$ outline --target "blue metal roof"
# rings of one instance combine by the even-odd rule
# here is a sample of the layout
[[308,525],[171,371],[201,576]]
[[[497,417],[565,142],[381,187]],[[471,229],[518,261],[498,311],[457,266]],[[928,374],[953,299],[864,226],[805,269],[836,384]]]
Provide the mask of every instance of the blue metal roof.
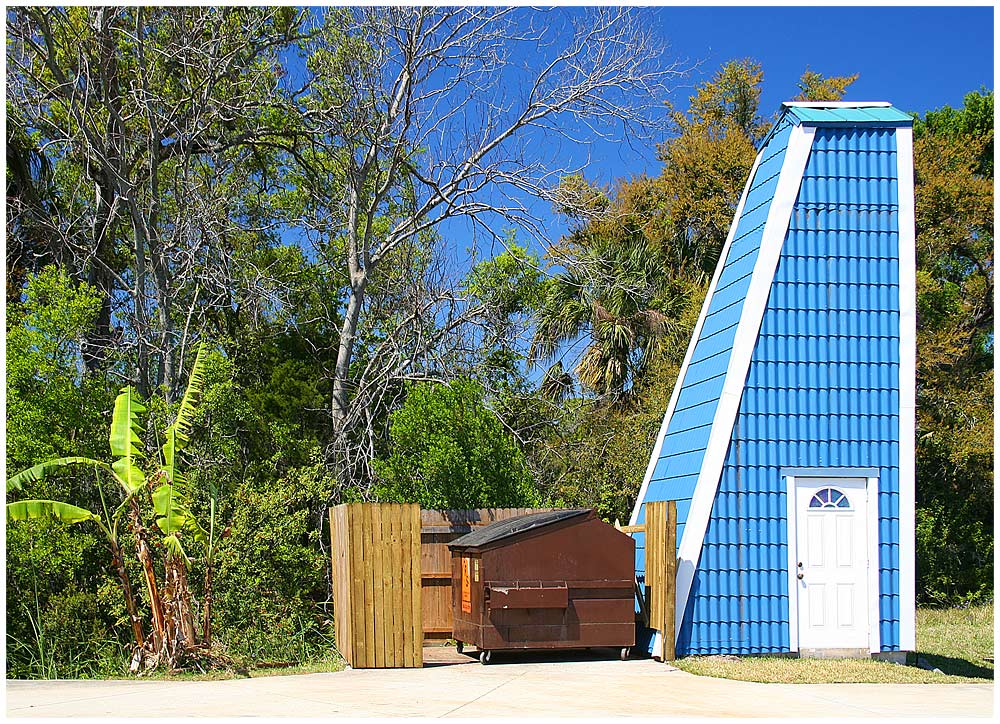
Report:
[[882,126],[912,124],[914,117],[889,105],[861,103],[850,105],[835,102],[825,106],[818,104],[804,104],[784,103],[783,110],[798,122],[807,125],[849,125],[866,124]]
[[790,649],[785,484],[780,468],[876,468],[878,472],[880,646],[887,651],[900,649],[899,464],[899,283],[895,131],[890,127],[820,127],[816,131],[754,351],[679,636],[677,653],[697,654],[786,652]]
[[765,144],[770,143],[771,137],[783,123],[816,127],[827,126],[838,126],[853,127],[857,126],[886,127],[901,127],[912,126],[913,116],[902,111],[885,102],[803,102],[787,101],[782,104],[782,114],[778,122],[763,140]]
[[[683,380],[657,462],[642,501],[676,500],[678,516],[677,538],[681,539],[723,385],[736,332],[760,245],[761,237],[783,163],[788,140],[793,124],[786,122],[779,125],[768,144],[761,150],[761,159],[750,186],[727,256],[718,263],[724,265],[708,307],[706,316]],[[644,535],[636,536],[637,571],[644,572]],[[640,523],[645,521],[643,505],[636,520]]]

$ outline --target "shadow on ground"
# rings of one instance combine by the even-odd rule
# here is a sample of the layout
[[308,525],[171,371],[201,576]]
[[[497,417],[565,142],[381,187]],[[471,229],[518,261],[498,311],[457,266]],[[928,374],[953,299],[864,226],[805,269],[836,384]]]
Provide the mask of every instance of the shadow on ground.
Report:
[[976,663],[967,659],[952,657],[921,652],[917,652],[918,660],[924,660],[927,665],[940,669],[943,673],[949,675],[994,680],[994,669]]
[[[618,660],[620,655],[620,648],[594,648],[588,649],[529,651],[493,651],[489,666],[500,666],[514,664],[539,663],[564,663]],[[479,664],[479,651],[473,647],[469,647],[460,655],[454,647],[425,647],[424,652],[424,668],[474,663]],[[647,658],[634,653],[629,658]]]

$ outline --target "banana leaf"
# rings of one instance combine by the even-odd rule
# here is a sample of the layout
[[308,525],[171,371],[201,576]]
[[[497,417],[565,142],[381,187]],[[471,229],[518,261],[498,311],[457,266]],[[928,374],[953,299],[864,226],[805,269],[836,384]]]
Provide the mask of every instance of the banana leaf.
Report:
[[117,458],[112,467],[120,481],[129,493],[133,493],[145,484],[145,477],[136,463],[142,458],[140,434],[143,430],[137,416],[147,410],[139,401],[135,390],[129,386],[122,389],[115,402],[109,439],[112,454]]
[[152,497],[154,509],[158,516],[156,522],[161,531],[167,536],[172,536],[179,532],[184,532],[190,535],[200,543],[207,546],[208,542],[207,533],[192,513],[187,502],[188,496],[178,491],[177,486],[169,483],[164,483],[153,492]]
[[162,453],[165,471],[169,480],[175,483],[178,473],[176,468],[177,454],[189,443],[194,421],[194,414],[203,392],[205,379],[204,374],[205,359],[203,345],[199,345],[194,363],[189,377],[189,381],[175,420],[168,428],[165,435],[166,439],[162,448]]
[[168,535],[163,540],[164,546],[171,555],[181,558],[188,569],[191,567],[191,561],[184,550],[178,538],[174,535]]
[[50,519],[67,524],[73,524],[90,521],[95,521],[103,527],[101,517],[89,510],[63,502],[48,500],[28,500],[7,503],[6,512],[8,522],[20,522],[35,519]]
[[204,372],[205,360],[203,345],[199,345],[186,390],[178,410],[176,419],[166,431],[166,440],[162,448],[163,468],[167,481],[155,489],[152,496],[155,510],[158,516],[156,523],[165,536],[164,543],[168,545],[175,544],[183,552],[176,534],[180,532],[186,533],[203,545],[208,546],[208,536],[191,511],[191,491],[186,478],[179,468],[179,452],[188,444],[193,427],[195,413],[203,392],[205,380]]
[[72,465],[83,464],[108,468],[107,463],[89,458],[77,456],[66,457],[54,459],[38,464],[15,475],[7,480],[6,485],[7,491],[22,490],[23,485],[40,480],[55,469]]

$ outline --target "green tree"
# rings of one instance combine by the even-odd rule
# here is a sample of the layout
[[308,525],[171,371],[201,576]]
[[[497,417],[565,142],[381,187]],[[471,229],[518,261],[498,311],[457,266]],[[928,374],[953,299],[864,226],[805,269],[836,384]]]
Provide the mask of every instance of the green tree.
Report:
[[993,93],[968,93],[962,109],[942,108],[914,121],[914,149],[917,241],[917,515],[918,589],[921,599],[946,604],[992,597],[994,488],[993,483],[994,297]]
[[[686,112],[672,111],[675,135],[657,149],[664,167],[658,176],[619,182],[611,192],[595,188],[579,176],[564,178],[557,197],[557,209],[571,220],[569,232],[549,254],[550,263],[560,268],[547,285],[547,296],[537,316],[533,351],[536,358],[552,358],[579,343],[585,346],[574,372],[585,388],[580,396],[572,397],[572,377],[558,358],[543,378],[539,396],[562,401],[559,408],[539,400],[524,413],[528,458],[546,496],[576,505],[594,505],[608,517],[628,516],[692,330],[759,145],[774,123],[759,108],[763,71],[757,62],[747,59],[727,62],[715,75],[696,89]],[[837,100],[857,76],[828,78],[807,69],[799,83],[803,98]],[[605,400],[589,400],[587,393],[609,394]]]
[[859,74],[839,77],[825,77],[807,68],[799,80],[798,85],[800,92],[793,100],[800,101],[840,101],[846,93],[846,88],[859,78]]
[[33,183],[45,204],[24,204],[25,218],[15,226],[47,239],[44,251],[76,278],[85,279],[103,293],[100,314],[84,345],[84,359],[91,371],[114,363],[123,345],[111,325],[126,326],[129,340],[127,373],[145,398],[162,384],[169,401],[182,392],[181,356],[199,334],[204,310],[233,304],[233,292],[246,284],[240,252],[241,242],[262,238],[235,225],[249,181],[263,183],[272,167],[269,150],[280,144],[289,125],[279,84],[281,53],[297,36],[302,13],[292,8],[21,8],[7,14],[8,99],[20,129],[31,129],[30,139],[15,146],[18,162],[11,169],[31,167],[32,151],[45,150],[39,173],[17,174],[22,192]]
[[[657,208],[660,201],[652,181],[642,178],[621,184],[606,210],[595,216],[585,215],[549,255],[550,264],[562,269],[546,282],[544,297],[536,315],[536,325],[531,348],[531,359],[538,361],[555,357],[563,347],[584,336],[588,342],[573,372],[588,390],[599,395],[622,396],[642,375],[646,361],[664,336],[676,331],[676,320],[692,296],[691,281],[674,263],[668,250],[669,226]],[[558,361],[550,376],[563,368]]]
[[[85,284],[76,284],[52,265],[28,276],[22,295],[6,309],[6,469],[11,472],[28,468],[40,460],[78,455],[92,459],[106,453],[107,411],[111,408],[115,390],[103,379],[83,374],[80,345],[92,328],[101,304],[100,293]],[[79,676],[81,661],[99,661],[103,671],[121,673],[114,661],[128,645],[128,615],[120,591],[104,574],[109,560],[107,539],[96,525],[67,526],[49,518],[6,527],[6,614],[8,676]],[[63,467],[59,473],[25,485],[24,497],[52,500],[71,500],[78,506],[91,511],[103,510],[94,470],[89,466]],[[91,616],[86,621],[73,617],[79,615]]]
[[471,380],[456,380],[446,384],[414,384],[408,390],[406,402],[392,414],[390,431],[391,453],[374,464],[379,480],[374,491],[378,499],[394,502],[415,502],[426,508],[443,509],[468,509],[484,507],[521,507],[536,504],[537,495],[523,455],[515,439],[485,403],[482,388]]

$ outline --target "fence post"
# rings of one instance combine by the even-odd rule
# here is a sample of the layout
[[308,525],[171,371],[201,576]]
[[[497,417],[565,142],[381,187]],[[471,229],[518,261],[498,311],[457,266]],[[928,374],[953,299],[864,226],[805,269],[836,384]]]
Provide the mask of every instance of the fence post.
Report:
[[662,633],[663,646],[661,660],[665,662],[675,660],[676,656],[675,648],[676,632],[676,570],[677,566],[676,545],[677,512],[676,501],[672,500],[667,502],[666,529],[664,559],[664,629]]

